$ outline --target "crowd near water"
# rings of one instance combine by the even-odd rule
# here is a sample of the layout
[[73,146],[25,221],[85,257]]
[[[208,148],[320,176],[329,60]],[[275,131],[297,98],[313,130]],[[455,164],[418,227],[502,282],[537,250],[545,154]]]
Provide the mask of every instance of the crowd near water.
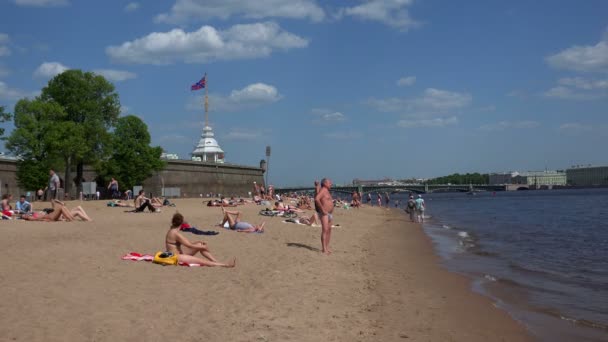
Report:
[[[578,190],[562,190],[462,193],[440,193],[423,195],[426,201],[424,229],[431,237],[447,268],[472,277],[475,290],[493,298],[496,303],[525,325],[535,335],[544,340],[559,341],[588,340],[607,341],[608,334],[608,189],[582,189]],[[391,196],[403,205],[407,200],[407,195],[400,194]]]

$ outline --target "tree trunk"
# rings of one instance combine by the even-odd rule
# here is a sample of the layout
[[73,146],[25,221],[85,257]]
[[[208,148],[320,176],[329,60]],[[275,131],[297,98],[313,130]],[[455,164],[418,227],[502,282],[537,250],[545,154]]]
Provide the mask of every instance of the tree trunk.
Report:
[[83,175],[84,163],[83,161],[79,161],[77,165],[76,185],[77,189],[76,194],[79,194],[82,190]]
[[[67,157],[65,161],[66,163],[65,167],[64,184],[64,197],[68,194],[71,189],[71,182],[72,184],[71,175],[71,157]],[[63,199],[64,198],[60,199],[63,200]]]

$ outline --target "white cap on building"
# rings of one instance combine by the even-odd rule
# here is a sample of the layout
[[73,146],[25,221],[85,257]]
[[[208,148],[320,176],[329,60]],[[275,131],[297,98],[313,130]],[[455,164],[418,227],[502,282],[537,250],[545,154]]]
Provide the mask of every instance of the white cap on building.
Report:
[[195,160],[195,157],[199,157],[201,161],[213,162],[220,163],[224,163],[224,152],[221,148],[216,140],[215,141],[214,134],[210,126],[205,126],[202,133],[201,138],[197,146],[193,152],[192,151],[193,160]]

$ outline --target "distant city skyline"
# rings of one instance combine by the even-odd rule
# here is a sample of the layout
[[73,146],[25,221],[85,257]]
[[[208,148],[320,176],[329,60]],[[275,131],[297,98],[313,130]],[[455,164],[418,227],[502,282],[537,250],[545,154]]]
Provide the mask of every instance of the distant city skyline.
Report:
[[[202,92],[189,90],[206,72],[210,103],[210,124],[229,164],[259,165],[268,144],[272,147],[269,181],[277,186],[306,184],[326,176],[341,185],[357,178],[433,178],[454,173],[556,170],[579,164],[608,165],[604,148],[608,135],[608,2],[600,0],[576,1],[451,2],[434,0],[366,0],[349,2],[304,0],[177,0],[161,2],[125,1],[86,2],[69,0],[10,0],[0,3],[0,102],[10,113],[19,98],[36,96],[51,78],[70,67],[96,72],[115,84],[125,115],[134,114],[146,121],[154,144],[187,160],[201,137],[204,116]],[[3,125],[10,135],[12,122]]]

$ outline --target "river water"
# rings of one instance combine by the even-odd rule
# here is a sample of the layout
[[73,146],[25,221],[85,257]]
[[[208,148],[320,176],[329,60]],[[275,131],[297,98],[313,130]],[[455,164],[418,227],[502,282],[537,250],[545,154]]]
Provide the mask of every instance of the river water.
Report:
[[[608,189],[526,191],[466,194],[462,193],[442,193],[423,195],[427,206],[424,230],[432,239],[447,268],[472,278],[474,290],[491,297],[501,307],[522,323],[538,338],[545,341],[608,341]],[[392,195],[393,204],[397,199],[404,205],[406,194]]]

